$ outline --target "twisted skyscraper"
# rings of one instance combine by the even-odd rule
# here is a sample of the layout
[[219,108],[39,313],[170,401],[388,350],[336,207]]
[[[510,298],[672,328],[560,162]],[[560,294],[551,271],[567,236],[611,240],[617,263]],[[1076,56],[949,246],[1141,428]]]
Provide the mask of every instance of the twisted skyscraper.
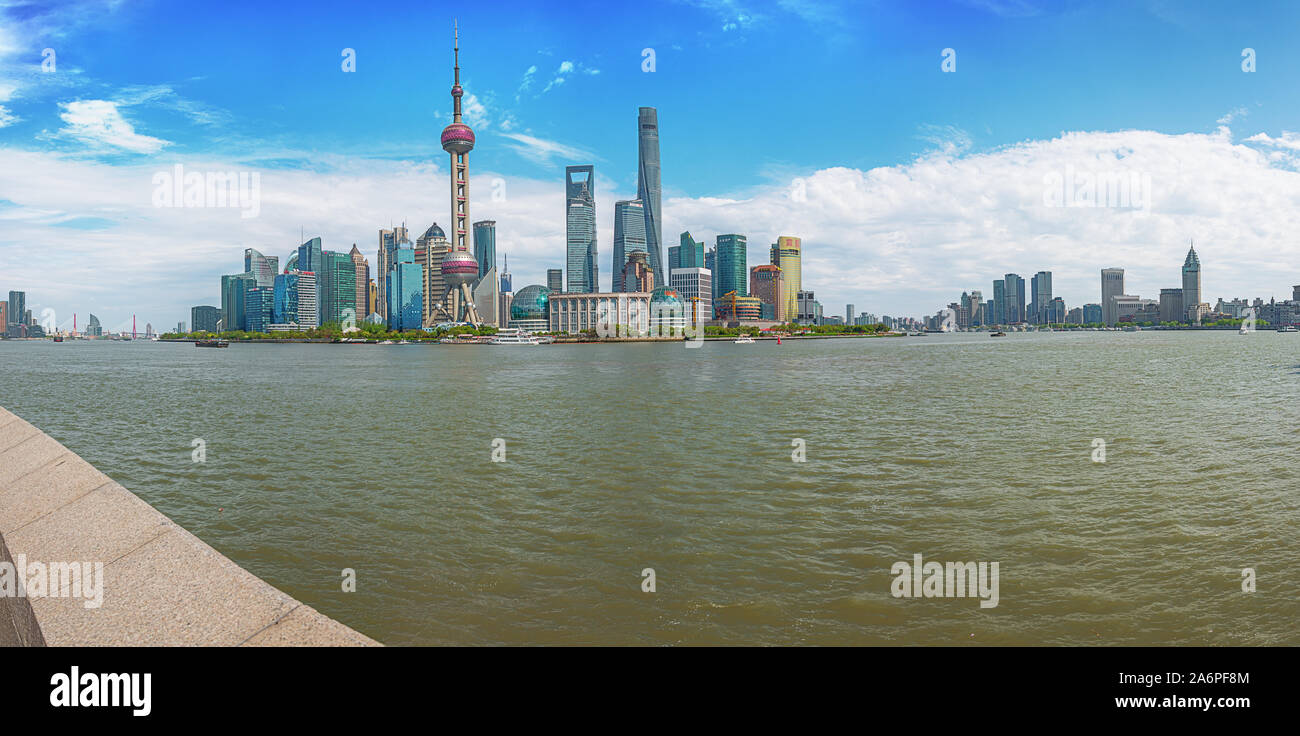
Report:
[[668,284],[667,274],[664,269],[662,256],[661,185],[659,139],[656,108],[651,107],[640,107],[638,118],[638,141],[639,145],[638,166],[638,198],[644,207],[646,248],[650,267],[654,274],[656,285]]

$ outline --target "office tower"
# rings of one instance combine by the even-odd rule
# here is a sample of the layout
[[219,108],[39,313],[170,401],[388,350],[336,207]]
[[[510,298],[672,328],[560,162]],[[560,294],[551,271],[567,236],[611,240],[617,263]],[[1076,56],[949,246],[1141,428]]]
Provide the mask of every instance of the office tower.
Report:
[[628,253],[623,273],[619,278],[626,286],[625,292],[652,292],[656,286],[653,270],[649,267],[648,254],[644,251],[637,250]]
[[771,307],[769,319],[784,323],[787,318],[783,296],[783,278],[781,270],[778,266],[767,264],[756,266],[750,269],[750,282],[749,293]]
[[558,294],[563,292],[563,273],[562,269],[547,269],[547,281],[546,288],[548,292]]
[[264,286],[269,287],[273,286],[274,278],[278,269],[278,256],[266,257],[257,250],[250,248],[246,248],[244,257],[245,273],[253,275],[258,286]]
[[705,268],[705,248],[703,242],[695,241],[689,231],[679,234],[679,245],[669,248],[669,255],[668,259],[670,276],[672,270],[678,268]]
[[1300,285],[1293,285],[1293,290],[1292,301],[1295,302],[1300,303]]
[[1114,325],[1117,321],[1117,315],[1111,299],[1124,293],[1124,268],[1109,268],[1101,270],[1101,296],[1102,322],[1107,325]]
[[504,327],[499,320],[499,278],[496,263],[495,221],[483,220],[473,223],[473,241],[475,258],[478,265],[479,277],[470,285],[476,309],[481,319],[490,326]]
[[256,285],[256,280],[251,274],[242,273],[221,276],[221,311],[223,323],[222,331],[236,331],[245,329],[245,299],[247,287]]
[[86,330],[85,335],[89,337],[102,337],[103,333],[102,323],[93,313],[89,315],[89,321]]
[[715,261],[714,268],[717,274],[715,281],[721,295],[734,290],[738,296],[748,296],[747,276],[748,272],[747,259],[747,237],[739,234],[724,234],[717,237]]
[[301,272],[295,271],[277,275],[274,283],[273,292],[272,323],[278,325],[300,325],[298,308],[300,303],[299,284]]
[[205,306],[192,306],[190,323],[192,330],[196,332],[201,331],[214,332],[218,331],[218,324],[221,319],[221,308],[214,306]]
[[1025,280],[1016,274],[1005,274],[1003,281],[1004,285],[1005,303],[1004,312],[1006,324],[1014,324],[1026,322],[1025,295]]
[[321,303],[320,325],[332,324],[344,329],[355,326],[364,315],[360,319],[354,312],[357,292],[354,262],[350,255],[331,251],[322,251],[322,269],[317,274]]
[[503,256],[503,270],[499,279],[500,285],[498,290],[502,293],[513,293],[512,284],[512,275],[508,269],[508,256]]
[[388,326],[394,330],[415,330],[423,327],[423,278],[422,269],[414,261],[414,248],[398,248],[393,254],[394,261],[387,277],[388,281],[386,290],[390,300],[388,307]]
[[480,275],[484,275],[496,268],[495,220],[481,220],[473,224],[473,249]]
[[178,334],[186,334],[185,324],[187,324],[183,320],[178,322],[176,332]]
[[431,324],[436,321],[452,321],[453,317],[447,310],[447,286],[442,277],[441,265],[451,248],[444,231],[434,222],[417,240],[415,246],[415,263],[423,268],[423,286],[422,295],[425,325]]
[[1008,324],[1005,311],[1006,301],[1005,281],[1000,279],[993,282],[993,309],[990,319],[990,324],[999,325],[1003,325]]
[[1184,319],[1190,322],[1199,322],[1200,315],[1201,291],[1200,262],[1192,244],[1189,250],[1182,268],[1182,282]]
[[1159,296],[1160,322],[1171,322],[1184,321],[1186,312],[1183,307],[1183,288],[1161,288]]
[[788,320],[794,321],[799,316],[798,295],[802,290],[801,273],[801,241],[799,237],[779,236],[777,243],[773,244],[770,251],[770,263],[781,268],[782,280],[782,292],[783,312]]
[[374,279],[370,279],[368,286],[367,319],[372,315],[377,314],[378,307],[377,300],[377,286]]
[[4,301],[0,301],[0,335],[2,335],[7,328],[8,324],[8,302]]
[[317,328],[321,325],[319,321],[320,309],[319,296],[320,290],[319,277],[315,272],[294,271],[298,277],[298,294],[297,321],[301,329],[305,330]]
[[967,316],[967,327],[973,327],[982,326],[987,324],[987,318],[983,313],[983,306],[984,302],[981,290],[973,290],[968,294],[964,294],[963,303]]
[[7,313],[5,325],[6,327],[11,324],[21,324],[24,322],[26,313],[26,295],[24,291],[10,291],[7,303]]
[[1065,304],[1061,297],[1053,297],[1051,301],[1047,303],[1045,324],[1062,324],[1066,321],[1065,317],[1067,312]]
[[656,283],[664,284],[666,274],[663,262],[662,245],[661,188],[659,137],[656,108],[651,107],[640,107],[638,114],[638,183],[637,198],[644,205],[646,247],[650,266],[655,273]]
[[705,268],[710,270],[713,279],[712,288],[714,294],[717,295],[724,293],[719,291],[716,246],[709,249],[705,256]]
[[991,299],[985,302],[982,308],[983,326],[990,326],[996,324],[996,311],[995,300]]
[[821,305],[814,297],[814,291],[796,291],[796,322],[807,325],[816,325],[821,324]]
[[274,286],[250,286],[246,292],[245,308],[246,330],[250,332],[267,333],[268,327],[272,322],[274,295]]
[[700,267],[681,267],[671,271],[671,288],[676,291],[687,308],[688,325],[702,324],[711,319],[713,314],[712,276],[708,269]]
[[453,320],[468,322],[476,327],[483,323],[476,309],[470,286],[479,276],[478,263],[469,249],[470,200],[468,154],[474,148],[475,138],[471,128],[462,122],[461,99],[464,92],[459,82],[458,35],[457,28],[454,47],[454,84],[451,92],[453,99],[453,122],[444,129],[441,138],[442,147],[451,157],[450,181],[453,230],[450,250],[440,265],[443,282],[451,292],[449,308]]
[[596,226],[594,196],[594,168],[588,165],[566,167],[566,253],[567,291],[571,293],[593,293],[598,291],[596,256]]
[[1083,324],[1102,324],[1104,319],[1102,306],[1098,304],[1084,304],[1082,307],[1082,314]]
[[[1126,316],[1131,318],[1139,312],[1143,307],[1143,301],[1140,296],[1120,294],[1111,297],[1111,303],[1116,324],[1125,321]],[[1157,306],[1157,317],[1158,315],[1158,304]]]
[[297,270],[304,271],[319,272],[322,268],[322,238],[316,237],[305,241],[297,250],[298,259],[296,264]]
[[1046,323],[1045,316],[1052,300],[1052,276],[1050,271],[1039,271],[1033,278],[1031,286],[1032,298],[1028,321],[1038,324]]
[[845,308],[845,319],[844,324],[849,325],[855,325],[855,312],[853,303],[848,303]]
[[356,324],[362,323],[369,314],[369,266],[364,256],[354,243],[349,254],[353,267],[355,286],[355,297],[353,306]]
[[623,200],[615,203],[613,247],[612,251],[611,292],[627,292],[621,277],[624,272],[628,254],[633,251],[646,251],[646,219],[643,203],[639,200]]

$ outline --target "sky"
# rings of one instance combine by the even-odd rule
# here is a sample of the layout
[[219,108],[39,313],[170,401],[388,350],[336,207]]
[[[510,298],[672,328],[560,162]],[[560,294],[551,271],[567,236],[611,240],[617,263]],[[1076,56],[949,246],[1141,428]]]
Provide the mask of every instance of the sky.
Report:
[[[520,288],[564,264],[564,166],[595,165],[600,285],[610,287],[614,201],[636,197],[637,107],[659,109],[665,249],[684,230],[711,246],[722,232],[747,235],[749,266],[764,263],[778,234],[803,238],[803,288],[814,291],[827,315],[843,315],[846,303],[875,314],[926,316],[976,288],[989,299],[996,277],[1052,270],[1055,293],[1071,307],[1100,300],[1100,268],[1126,268],[1126,292],[1156,299],[1160,288],[1174,287],[1190,241],[1201,255],[1203,298],[1287,298],[1300,279],[1300,97],[1300,55],[1293,53],[1300,4],[1130,0],[1119,2],[1020,0],[720,0],[250,3],[0,0],[0,295],[22,289],[35,315],[62,328],[94,311],[109,330],[147,322],[169,330],[197,304],[219,304],[220,274],[240,272],[246,246],[285,260],[306,234],[343,253],[356,243],[374,265],[379,229],[405,222],[414,235],[450,219],[448,161],[437,140],[451,116],[452,25],[459,22],[466,117],[478,136],[471,158],[471,217],[497,221],[497,246]],[[257,206],[160,206],[159,189],[179,164],[186,173],[234,172],[258,176]]]

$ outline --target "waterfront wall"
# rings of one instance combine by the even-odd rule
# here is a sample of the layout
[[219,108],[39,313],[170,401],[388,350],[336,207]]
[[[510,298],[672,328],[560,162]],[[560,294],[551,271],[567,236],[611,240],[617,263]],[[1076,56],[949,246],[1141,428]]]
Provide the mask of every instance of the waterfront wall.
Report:
[[102,563],[102,597],[98,607],[86,607],[87,597],[69,595],[75,578],[55,591],[29,591],[27,596],[0,595],[0,646],[375,646],[379,643],[295,600],[232,562],[37,428],[0,407],[0,562],[53,563]]

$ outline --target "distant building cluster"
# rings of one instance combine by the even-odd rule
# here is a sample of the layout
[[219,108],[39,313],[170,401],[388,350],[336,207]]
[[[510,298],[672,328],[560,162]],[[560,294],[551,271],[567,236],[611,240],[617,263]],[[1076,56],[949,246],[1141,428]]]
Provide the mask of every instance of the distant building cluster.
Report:
[[0,325],[3,325],[3,337],[16,339],[45,337],[45,330],[34,320],[32,312],[27,306],[27,296],[25,291],[9,291],[7,301],[0,301]]
[[960,330],[985,327],[1017,327],[1035,325],[1081,325],[1115,327],[1127,325],[1200,325],[1209,322],[1253,318],[1275,327],[1300,323],[1300,286],[1293,287],[1292,299],[1283,301],[1255,299],[1253,303],[1244,299],[1220,300],[1213,307],[1202,299],[1201,261],[1192,244],[1181,267],[1181,287],[1161,288],[1158,300],[1126,293],[1124,268],[1101,269],[1100,302],[1085,304],[1068,309],[1061,298],[1053,296],[1051,271],[1039,271],[1030,282],[1027,304],[1024,279],[1012,272],[993,282],[993,298],[985,301],[980,290],[964,292],[960,299],[935,315],[924,317],[925,327],[937,330]]

